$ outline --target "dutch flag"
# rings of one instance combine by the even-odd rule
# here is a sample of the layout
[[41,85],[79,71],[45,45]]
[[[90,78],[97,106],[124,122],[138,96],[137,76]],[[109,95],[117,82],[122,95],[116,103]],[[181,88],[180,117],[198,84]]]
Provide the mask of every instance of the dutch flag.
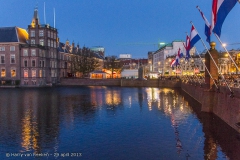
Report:
[[228,14],[238,1],[239,0],[213,0],[212,3],[212,31],[218,35],[219,38],[221,34],[221,29],[224,21],[226,17]]
[[190,37],[190,44],[189,51],[195,44],[196,43],[200,40],[200,37],[197,32],[193,25],[192,25]]

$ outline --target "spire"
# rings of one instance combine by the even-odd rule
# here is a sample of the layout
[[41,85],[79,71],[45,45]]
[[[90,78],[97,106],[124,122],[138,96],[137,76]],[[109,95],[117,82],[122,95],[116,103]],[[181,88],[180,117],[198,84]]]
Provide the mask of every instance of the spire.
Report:
[[36,27],[35,26],[40,24],[38,13],[38,3],[34,9],[34,13],[33,18],[31,24],[32,27]]

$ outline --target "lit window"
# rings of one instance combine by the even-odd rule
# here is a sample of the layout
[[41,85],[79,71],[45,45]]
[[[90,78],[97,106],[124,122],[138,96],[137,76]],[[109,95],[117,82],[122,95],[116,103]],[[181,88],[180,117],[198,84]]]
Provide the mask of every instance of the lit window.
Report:
[[16,77],[16,69],[11,69],[11,77]]
[[36,77],[36,70],[32,70],[32,77]]
[[44,39],[40,39],[39,41],[41,42],[38,43],[42,46],[44,46]]
[[36,56],[36,51],[37,50],[33,49],[31,51],[31,56]]
[[14,64],[15,62],[15,55],[11,55],[11,64]]
[[2,68],[1,71],[1,77],[5,77],[6,76],[6,72],[5,68]]
[[28,76],[28,70],[24,70],[24,78],[27,78]]
[[23,56],[28,56],[28,51],[29,50],[25,49],[23,51]]
[[0,51],[5,51],[5,47],[0,47]]
[[10,46],[10,51],[15,51],[15,46]]
[[39,70],[39,77],[42,77],[42,70]]
[[1,55],[1,64],[4,64],[5,62],[5,55]]

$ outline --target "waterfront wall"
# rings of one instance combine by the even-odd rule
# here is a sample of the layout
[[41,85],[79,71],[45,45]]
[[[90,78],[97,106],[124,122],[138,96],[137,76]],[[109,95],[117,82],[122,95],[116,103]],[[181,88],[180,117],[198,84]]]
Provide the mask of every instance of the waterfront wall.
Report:
[[121,79],[87,79],[71,78],[61,78],[61,82],[60,85],[75,86],[120,86],[121,82]]
[[234,93],[234,98],[230,97],[230,93],[229,89],[225,86],[219,86],[219,92],[213,91],[211,91],[207,89],[202,88],[199,86],[192,85],[190,84],[182,83],[181,86],[182,90],[188,94],[197,101],[202,104],[201,109],[201,111],[214,113],[216,115],[233,128],[240,133],[240,129],[236,124],[240,122],[240,90],[236,88],[231,88]]
[[69,78],[62,78],[61,80],[61,84],[59,85],[78,86],[114,86],[133,87],[163,87],[172,88],[181,87],[181,83],[180,80],[167,80],[153,79],[147,80],[129,79],[87,79]]

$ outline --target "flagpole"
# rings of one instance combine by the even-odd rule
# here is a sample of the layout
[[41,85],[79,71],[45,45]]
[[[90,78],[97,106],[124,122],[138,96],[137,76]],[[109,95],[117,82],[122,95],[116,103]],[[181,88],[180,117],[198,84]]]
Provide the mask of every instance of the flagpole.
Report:
[[217,89],[219,89],[216,83],[215,82],[215,81],[209,71],[201,57],[197,49],[196,50],[196,51],[204,66],[210,76],[214,83]]
[[228,52],[226,48],[223,44],[219,37],[215,32],[214,34],[217,38],[219,42],[220,42],[222,46],[225,50],[234,64],[237,70],[239,71],[239,69],[235,62],[232,58],[232,57],[229,52]]
[[[199,70],[199,68],[195,65],[194,59],[193,59],[191,54],[189,54],[194,63],[194,68],[196,66],[196,67]],[[194,73],[194,76],[196,77],[201,86],[201,83],[199,79],[198,76],[195,75]],[[185,47],[186,51],[187,52],[187,46],[185,47],[185,44],[184,47]],[[188,38],[188,33],[186,32],[186,34]],[[183,44],[184,44],[184,43]]]
[[214,63],[218,70],[218,71],[223,79],[223,81],[224,79],[227,86],[231,93],[232,95],[233,93],[226,80],[223,75],[222,75],[218,66],[213,58],[205,44],[202,39],[200,35],[199,34],[199,33],[194,25],[192,21],[190,23],[193,25],[198,34],[203,45],[207,51]]
[[[191,54],[189,54],[191,59],[192,59],[194,63],[194,67],[196,67],[199,71],[199,69],[195,64],[195,62]],[[198,75],[197,77],[194,73],[194,75],[197,79],[201,86],[201,83],[198,77]],[[188,35],[188,33],[186,32],[187,37]],[[185,46],[185,48],[186,48],[186,47]]]

